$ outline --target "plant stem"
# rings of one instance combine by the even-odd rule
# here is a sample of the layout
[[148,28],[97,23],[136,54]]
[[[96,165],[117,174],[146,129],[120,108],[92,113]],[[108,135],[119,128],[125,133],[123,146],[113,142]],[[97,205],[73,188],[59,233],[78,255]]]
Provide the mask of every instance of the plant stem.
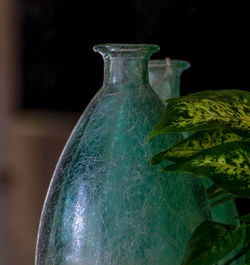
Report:
[[211,206],[212,208],[217,206],[221,204],[231,200],[237,197],[238,196],[233,195],[229,195],[225,197],[224,197],[221,199],[220,199],[217,201],[211,204]]
[[226,194],[227,192],[221,188],[214,184],[215,185],[210,186],[207,190],[208,199],[212,199],[219,196]]

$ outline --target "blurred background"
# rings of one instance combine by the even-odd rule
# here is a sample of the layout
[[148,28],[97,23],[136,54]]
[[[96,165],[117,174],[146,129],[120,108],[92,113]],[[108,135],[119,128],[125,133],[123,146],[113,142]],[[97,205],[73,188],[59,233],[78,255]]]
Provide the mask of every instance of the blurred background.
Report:
[[[237,89],[250,90],[249,71],[249,20],[248,9],[241,3],[210,0],[124,0],[88,1],[76,0],[71,2],[62,0],[0,0],[0,265],[34,265],[34,256],[36,236],[41,209],[51,176],[61,151],[69,135],[81,113],[102,84],[103,65],[101,56],[92,51],[93,45],[108,42],[137,43],[149,43],[158,44],[161,50],[151,58],[168,58],[186,60],[191,63],[191,68],[183,73],[181,81],[181,95],[208,89]],[[245,200],[237,200],[238,211],[243,215],[248,209]]]

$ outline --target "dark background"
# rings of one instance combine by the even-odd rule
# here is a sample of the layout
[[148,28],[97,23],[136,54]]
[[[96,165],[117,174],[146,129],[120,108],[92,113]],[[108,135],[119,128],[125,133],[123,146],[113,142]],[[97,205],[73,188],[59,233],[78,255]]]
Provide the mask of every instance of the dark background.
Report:
[[22,26],[23,30],[22,41],[23,91],[22,108],[31,108],[82,111],[91,98],[102,84],[102,60],[101,56],[93,52],[92,48],[95,44],[111,42],[132,43],[147,43],[158,44],[161,50],[151,58],[162,58],[167,57],[189,61],[192,67],[182,75],[181,93],[185,94],[206,89],[246,89],[250,87],[248,75],[249,66],[249,10],[245,5],[213,0],[122,0],[118,1],[112,0],[85,1],[81,0],[70,1],[44,0],[24,0],[22,7]]
[[[151,58],[162,58],[167,57],[189,61],[192,67],[183,73],[181,81],[181,95],[208,89],[240,89],[249,90],[250,85],[249,74],[249,9],[240,2],[229,3],[225,1],[205,0],[122,0],[118,1],[108,0],[85,1],[81,0],[70,1],[44,0],[23,0],[21,4],[21,22],[22,34],[21,41],[22,95],[20,109],[34,109],[82,112],[90,100],[102,84],[103,65],[101,56],[93,52],[92,48],[95,44],[116,42],[125,43],[147,43],[158,44],[161,50]],[[243,215],[248,209],[246,201],[241,200],[237,205]]]

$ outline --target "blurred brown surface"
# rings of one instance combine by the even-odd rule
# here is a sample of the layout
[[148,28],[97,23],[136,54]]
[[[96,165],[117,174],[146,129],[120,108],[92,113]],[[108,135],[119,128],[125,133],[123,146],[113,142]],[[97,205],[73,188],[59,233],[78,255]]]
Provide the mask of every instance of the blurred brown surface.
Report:
[[35,246],[40,215],[46,192],[54,169],[59,156],[66,141],[75,123],[79,116],[77,113],[58,112],[44,112],[28,110],[21,112],[17,110],[21,99],[22,89],[20,80],[22,63],[20,56],[21,52],[21,24],[19,8],[21,3],[14,0],[0,0],[0,265],[34,265]]
[[14,242],[15,242],[14,237],[12,233],[12,225],[11,227],[12,214],[14,209],[11,208],[11,197],[9,191],[9,176],[7,176],[7,172],[5,172],[1,170],[0,173],[0,264],[3,265],[9,265],[18,264],[17,261],[15,253],[13,253],[15,249]]
[[15,100],[15,98],[18,94],[17,85],[19,79],[17,71],[18,67],[17,58],[18,51],[17,46],[18,27],[16,21],[18,16],[16,11],[15,0],[0,0],[0,265],[16,265],[18,261],[16,258],[15,240],[13,234],[11,222],[12,222],[12,213],[16,210],[12,208],[12,199],[10,195],[10,188],[11,186],[9,172],[9,162],[8,145],[9,141],[8,124]]
[[20,81],[18,71],[18,49],[17,38],[19,29],[16,22],[18,17],[16,10],[15,0],[0,0],[0,167],[2,172],[7,166],[8,162],[7,147],[8,129],[7,127],[11,111],[12,111],[20,92],[21,91],[17,89],[19,81]]
[[26,111],[16,114],[12,119],[9,126],[9,137],[10,141],[9,148],[10,159],[8,176],[2,179],[2,187],[0,193],[0,239],[0,265],[34,265],[35,246],[40,214],[48,186],[50,180],[57,161],[65,143],[79,116],[79,113],[62,113],[50,112]]

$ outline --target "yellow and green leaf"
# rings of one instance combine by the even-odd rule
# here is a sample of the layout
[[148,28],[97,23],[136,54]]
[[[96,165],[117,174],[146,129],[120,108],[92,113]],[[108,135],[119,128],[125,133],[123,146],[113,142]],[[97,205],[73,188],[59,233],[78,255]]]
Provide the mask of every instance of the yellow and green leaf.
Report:
[[197,176],[202,176],[210,178],[215,184],[233,195],[243,197],[250,198],[250,142],[246,141],[235,141],[237,142],[225,143],[214,147],[200,152],[196,155],[182,162],[175,163],[168,166],[159,171],[163,172],[165,171],[184,172],[189,172],[194,174]]
[[216,222],[210,221],[203,221],[196,229],[192,235],[182,262],[181,265],[211,265],[217,262],[221,259],[226,256],[232,251],[245,239],[246,227],[245,225],[237,226],[228,225]]
[[200,152],[219,145],[224,143],[238,141],[250,141],[250,138],[245,137],[241,136],[233,131],[229,129],[216,129],[218,130],[205,131],[197,132],[192,135],[181,142],[175,145],[164,151],[160,152],[153,156],[151,163],[153,165],[158,164],[165,159],[170,161],[177,162],[182,161],[190,157],[195,155]]
[[177,132],[200,131],[222,128],[230,128],[242,131],[249,131],[250,125],[250,92],[234,90],[223,90],[218,92],[210,91],[205,91],[192,94],[175,99],[168,100],[168,103],[162,118],[152,131],[148,138],[148,142],[153,137],[159,134],[170,132]]

